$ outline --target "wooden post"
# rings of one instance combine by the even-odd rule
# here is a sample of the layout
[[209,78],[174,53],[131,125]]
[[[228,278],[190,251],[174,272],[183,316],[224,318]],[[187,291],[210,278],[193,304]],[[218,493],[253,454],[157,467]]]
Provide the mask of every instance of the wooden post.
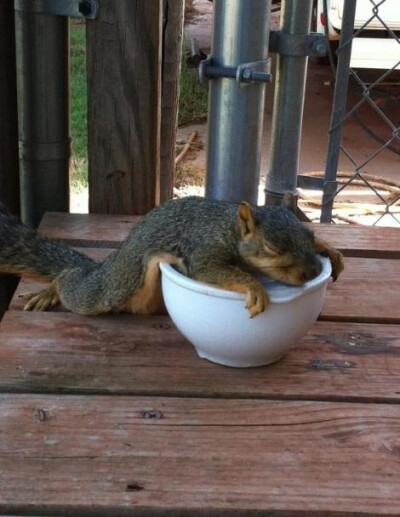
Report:
[[143,214],[159,203],[160,193],[160,151],[162,0],[102,0],[98,19],[87,22],[88,111],[89,201],[89,211],[98,213]]
[[[19,214],[19,188],[18,165],[18,131],[15,50],[14,5],[13,0],[1,0],[0,5],[0,201],[6,204],[9,209],[15,214]],[[0,275],[0,317],[6,308],[16,285],[16,279]]]
[[0,201],[6,204],[10,210],[16,214],[19,214],[19,191],[18,168],[18,131],[17,108],[16,71],[14,10],[14,0],[1,0],[0,5]]
[[178,108],[180,76],[182,49],[184,10],[184,0],[164,0],[163,39],[162,82],[162,104],[161,127],[161,146],[160,189],[160,200],[164,201],[172,198],[175,172],[175,151]]

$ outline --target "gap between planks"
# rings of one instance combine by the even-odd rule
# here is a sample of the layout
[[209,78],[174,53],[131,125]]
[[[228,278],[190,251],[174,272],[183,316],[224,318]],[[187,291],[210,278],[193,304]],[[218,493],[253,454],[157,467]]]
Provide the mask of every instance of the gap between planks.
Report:
[[133,318],[128,315],[117,315],[92,318],[66,313],[31,314],[18,311],[9,311],[4,319],[0,336],[0,392],[19,393],[53,393],[191,397],[296,400],[352,401],[391,403],[400,403],[400,337],[399,326],[318,322],[282,360],[272,365],[258,368],[238,369],[220,366],[199,358],[194,349],[177,330],[167,317],[141,317]]
[[[124,216],[93,214],[69,214],[46,212],[39,227],[40,231],[49,237],[64,240],[75,246],[113,248],[125,239],[132,227],[141,220],[141,216]],[[319,237],[326,240],[339,249],[347,256],[375,258],[400,259],[400,230],[396,228],[382,227],[353,226],[322,224],[309,224]]]

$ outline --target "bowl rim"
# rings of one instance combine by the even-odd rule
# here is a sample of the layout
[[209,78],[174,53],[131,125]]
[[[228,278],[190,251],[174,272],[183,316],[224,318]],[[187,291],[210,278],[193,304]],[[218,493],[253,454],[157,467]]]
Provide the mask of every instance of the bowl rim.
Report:
[[[331,262],[329,258],[317,255],[322,265],[322,270],[318,276],[300,286],[291,286],[274,282],[279,285],[279,288],[268,292],[270,302],[275,303],[286,303],[295,299],[307,293],[317,290],[328,282],[330,278],[332,270]],[[198,293],[216,297],[237,300],[245,300],[245,294],[235,292],[208,285],[185,276],[168,263],[160,262],[159,266],[162,273],[162,277],[165,277],[175,284],[184,288]]]

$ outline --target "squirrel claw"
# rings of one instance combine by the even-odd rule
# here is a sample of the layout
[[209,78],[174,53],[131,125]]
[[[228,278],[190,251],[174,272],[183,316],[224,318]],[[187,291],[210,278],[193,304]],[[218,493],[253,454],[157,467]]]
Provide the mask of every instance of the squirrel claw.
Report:
[[53,286],[50,285],[49,287],[37,293],[38,292],[25,293],[23,296],[24,299],[29,301],[24,305],[24,311],[45,311],[50,308],[52,308],[60,303],[58,295]]
[[332,273],[331,275],[333,279],[333,281],[336,281],[339,275],[344,269],[344,259],[342,253],[336,250],[331,249],[333,250],[329,250],[328,255],[331,261],[332,267]]
[[246,302],[246,307],[249,311],[250,315],[250,319],[256,316],[265,310],[268,304],[268,297],[263,287],[252,287],[247,291]]

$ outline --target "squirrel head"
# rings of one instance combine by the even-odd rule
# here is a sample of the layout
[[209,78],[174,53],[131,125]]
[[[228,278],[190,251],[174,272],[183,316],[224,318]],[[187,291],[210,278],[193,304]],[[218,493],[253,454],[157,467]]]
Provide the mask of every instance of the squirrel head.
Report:
[[243,261],[248,265],[276,280],[291,285],[300,285],[318,276],[321,270],[321,265],[317,258],[314,245],[314,234],[309,228],[302,224],[287,206],[275,207],[260,207],[252,208],[248,202],[242,202],[238,209],[239,253]]

